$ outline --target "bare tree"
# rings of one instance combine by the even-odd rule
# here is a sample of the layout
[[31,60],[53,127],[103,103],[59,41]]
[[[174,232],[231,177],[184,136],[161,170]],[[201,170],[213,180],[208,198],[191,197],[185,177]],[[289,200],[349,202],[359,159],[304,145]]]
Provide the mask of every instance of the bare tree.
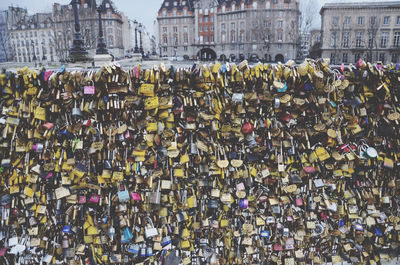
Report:
[[[378,32],[380,23],[378,22],[376,17],[371,17],[369,23],[369,25],[367,29],[368,39],[367,47],[368,49],[367,60],[371,62],[372,60],[373,62],[373,50],[374,48],[378,49],[378,45],[377,32]],[[376,57],[378,57],[378,52],[376,52]]]
[[0,49],[1,49],[5,56],[5,60],[8,61],[9,61],[10,57],[9,51],[10,45],[9,40],[10,42],[8,34],[7,35],[5,31],[0,31]]
[[317,17],[316,14],[318,14],[318,5],[316,0],[301,0],[303,1],[298,1],[300,2],[300,6],[301,14],[300,14],[298,27],[299,31],[299,35],[297,36],[297,40],[298,56],[299,56],[302,50],[308,50],[309,47],[304,47],[309,44],[308,43],[303,41],[308,36],[310,36],[310,32],[314,22],[315,17]]
[[268,10],[254,10],[253,17],[251,21],[250,30],[250,41],[254,41],[257,43],[263,43],[257,48],[264,54],[268,53],[270,48],[270,43],[273,38],[273,33],[271,19],[271,13],[267,14],[266,12],[271,12]]

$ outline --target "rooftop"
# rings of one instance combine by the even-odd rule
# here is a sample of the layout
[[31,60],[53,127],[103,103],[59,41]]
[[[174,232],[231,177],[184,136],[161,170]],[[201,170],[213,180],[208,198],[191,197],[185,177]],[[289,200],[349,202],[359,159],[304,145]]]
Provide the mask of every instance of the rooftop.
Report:
[[326,3],[321,9],[320,13],[321,13],[326,9],[336,9],[353,8],[357,8],[361,9],[368,8],[372,9],[381,8],[391,8],[395,7],[396,8],[400,8],[400,1],[389,1],[385,2],[363,2],[343,3]]

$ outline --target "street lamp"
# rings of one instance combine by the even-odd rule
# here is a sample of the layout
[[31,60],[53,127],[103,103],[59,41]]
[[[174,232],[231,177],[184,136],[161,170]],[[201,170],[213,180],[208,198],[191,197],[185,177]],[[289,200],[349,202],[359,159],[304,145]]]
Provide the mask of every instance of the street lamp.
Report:
[[161,43],[159,43],[158,47],[159,45],[159,51],[160,57],[161,59],[162,55]]
[[139,50],[142,55],[142,57],[144,53],[142,43],[142,34],[143,28],[141,23],[139,23],[139,27],[140,41],[140,46]]
[[37,60],[35,52],[35,48],[33,40],[31,40],[31,44],[33,52],[33,56],[32,60],[35,64],[35,68],[36,66],[36,60]]
[[84,47],[84,43],[80,30],[79,17],[77,3],[78,5],[78,0],[72,0],[71,4],[72,4],[73,9],[74,13],[75,34],[74,32],[72,47],[70,49],[70,58],[74,61],[83,61],[87,59],[88,52],[86,51]]
[[98,14],[99,26],[99,36],[97,45],[96,54],[108,54],[108,51],[106,47],[106,43],[103,36],[102,21],[101,14],[104,9],[104,4],[103,0],[96,0],[97,10]]
[[135,32],[135,44],[134,53],[139,53],[139,51],[137,43],[137,27],[138,23],[135,19],[134,21],[133,24],[134,22]]

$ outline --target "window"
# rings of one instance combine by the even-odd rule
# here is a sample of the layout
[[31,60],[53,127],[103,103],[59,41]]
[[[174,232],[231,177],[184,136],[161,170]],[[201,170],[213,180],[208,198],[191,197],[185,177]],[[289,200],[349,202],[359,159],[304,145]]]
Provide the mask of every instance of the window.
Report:
[[283,21],[278,21],[278,28],[282,28],[283,26]]
[[343,63],[347,63],[348,61],[348,53],[343,53]]
[[221,29],[224,30],[225,30],[225,23],[222,23],[221,25]]
[[108,25],[112,25],[113,23],[113,21],[108,21],[107,23]]
[[231,23],[231,29],[234,30],[235,28],[235,23]]
[[397,19],[397,25],[400,25],[400,16],[398,16]]
[[394,39],[393,46],[396,47],[400,47],[400,32],[398,31],[394,33]]
[[382,32],[381,39],[381,46],[382,48],[386,48],[387,46],[388,38],[388,34],[389,36],[388,32]]
[[282,44],[280,43],[278,43],[277,47],[278,49],[282,49]]
[[332,53],[330,55],[330,62],[331,64],[335,64],[335,55],[336,54]]
[[385,16],[383,22],[384,25],[389,25],[390,21],[390,16]]
[[109,46],[111,46],[111,48],[114,44],[113,37],[111,36],[109,36]]
[[348,46],[349,48],[349,32],[344,32],[343,37],[343,47],[347,48]]
[[187,14],[187,9],[184,9],[184,16],[188,15]]
[[214,31],[214,26],[212,24],[210,27],[210,31]]
[[113,29],[111,28],[108,29],[108,34],[113,34]]
[[336,47],[336,32],[332,32],[331,35],[331,42],[330,40],[331,47]]
[[335,26],[337,26],[339,22],[339,17],[333,17],[332,24]]
[[184,43],[187,44],[188,42],[188,37],[185,33],[184,35]]
[[205,19],[205,23],[208,23],[208,17],[205,17],[204,21]]
[[163,51],[166,52],[168,51],[168,48],[167,47],[163,47]]
[[398,55],[397,54],[393,54],[392,57],[392,63],[397,63],[398,61]]
[[204,26],[204,32],[208,32],[208,26]]
[[214,35],[211,35],[210,38],[210,42],[214,42]]
[[372,16],[370,19],[370,21],[371,25],[375,25],[376,23],[376,16]]
[[167,37],[163,37],[163,41],[164,45],[167,45],[168,41],[167,43]]
[[281,31],[279,31],[278,34],[278,41],[282,41],[282,35],[283,35]]
[[356,35],[356,47],[361,47],[362,41],[362,32],[357,32]]
[[[223,33],[221,37],[222,43],[225,43],[226,41],[226,35],[224,34]],[[224,48],[224,45],[223,46]]]
[[381,61],[384,65],[385,61],[385,53],[379,53],[379,61]]
[[351,17],[345,17],[345,25],[350,25],[351,21]]
[[167,27],[163,27],[163,33],[167,33]]
[[231,31],[231,42],[235,42],[235,31]]
[[188,46],[184,46],[184,51],[188,51]]
[[178,41],[178,38],[175,34],[174,39],[174,45],[177,45]]
[[207,34],[205,37],[205,42],[208,43],[208,39],[209,41]]
[[364,17],[358,17],[358,25],[362,25],[364,22]]
[[372,48],[374,45],[374,36],[372,32],[370,32],[368,38],[368,48]]
[[[166,15],[166,10],[163,10],[162,14],[164,18]],[[168,2],[167,1],[167,3],[168,3]]]
[[177,33],[177,27],[173,27],[173,32],[176,33]]
[[355,53],[355,56],[354,61],[357,62],[358,62],[358,61],[361,57],[360,53]]
[[183,30],[184,28],[184,33],[187,33],[188,31],[188,30],[187,26],[184,26]]
[[177,10],[175,8],[173,11],[173,15],[176,16],[177,16]]
[[210,16],[210,22],[214,22],[214,17],[212,16]]
[[199,27],[199,32],[202,32],[202,26]]
[[108,18],[111,18],[111,12],[108,12],[107,15]]
[[200,17],[199,19],[199,23],[202,23],[203,21],[203,17]]
[[283,11],[279,11],[279,17],[283,17]]

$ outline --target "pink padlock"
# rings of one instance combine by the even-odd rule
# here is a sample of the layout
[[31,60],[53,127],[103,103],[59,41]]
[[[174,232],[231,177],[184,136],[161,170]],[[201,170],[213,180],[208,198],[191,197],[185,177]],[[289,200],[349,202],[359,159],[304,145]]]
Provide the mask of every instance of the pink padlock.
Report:
[[133,201],[140,201],[141,199],[141,195],[139,193],[133,192],[132,191],[131,196]]
[[89,198],[89,202],[96,203],[98,203],[100,198],[100,195],[91,195],[90,200]]

